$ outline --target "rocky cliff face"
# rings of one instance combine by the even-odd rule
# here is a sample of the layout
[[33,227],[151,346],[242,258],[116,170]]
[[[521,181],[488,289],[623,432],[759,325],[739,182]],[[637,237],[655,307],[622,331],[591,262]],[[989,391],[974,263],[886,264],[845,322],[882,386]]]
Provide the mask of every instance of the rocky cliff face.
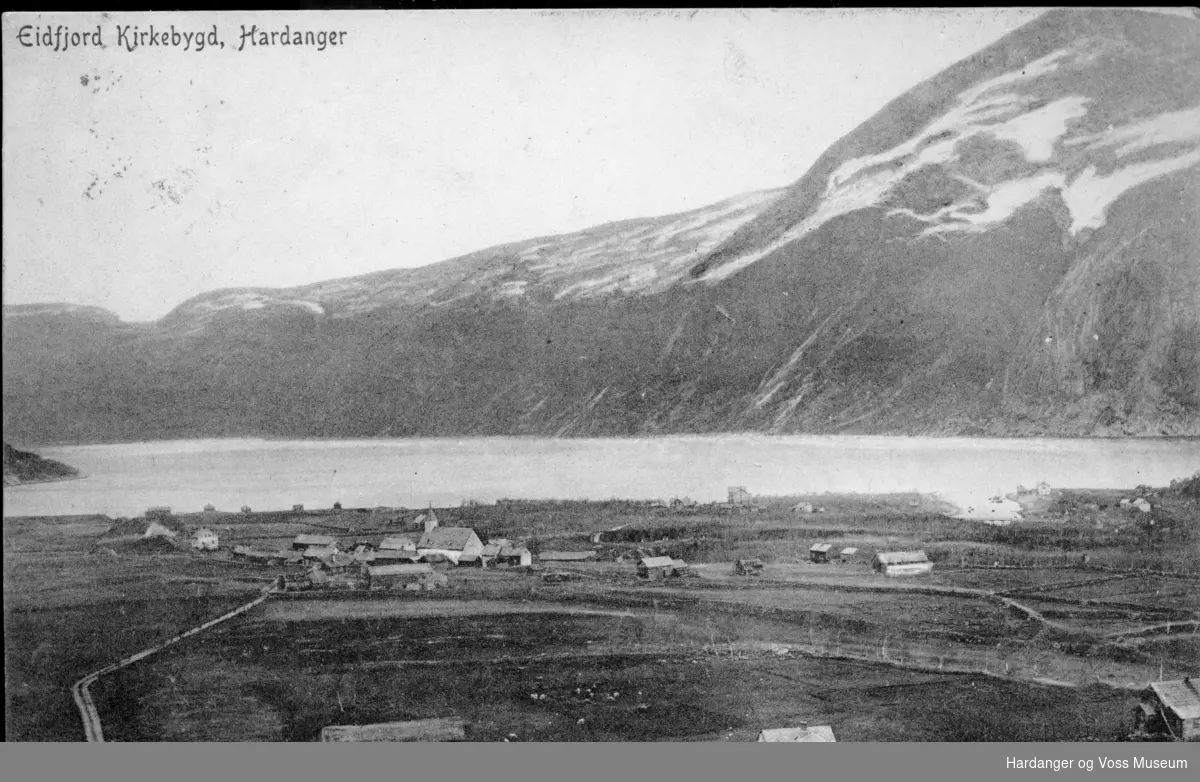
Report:
[[629,221],[490,249],[438,264],[289,289],[218,291],[186,302],[156,324],[125,324],[99,311],[48,306],[4,310],[5,430],[28,441],[93,441],[198,436],[612,435],[727,431],[927,434],[1200,435],[1200,22],[1133,11],[1053,11],[893,101],[833,147],[793,187],[747,195],[682,215]]

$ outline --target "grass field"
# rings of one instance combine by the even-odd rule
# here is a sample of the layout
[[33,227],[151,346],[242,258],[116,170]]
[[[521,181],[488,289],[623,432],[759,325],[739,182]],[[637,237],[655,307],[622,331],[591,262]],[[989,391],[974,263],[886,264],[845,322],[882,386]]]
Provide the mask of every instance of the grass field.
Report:
[[[710,507],[673,511],[640,503],[521,502],[438,510],[443,524],[472,525],[482,536],[524,540],[535,550],[595,550],[599,561],[564,565],[583,580],[555,585],[516,571],[449,570],[450,588],[433,592],[277,596],[240,618],[100,680],[92,688],[109,740],[313,740],[323,725],[459,715],[475,740],[748,740],[760,730],[804,721],[833,725],[840,740],[1060,740],[1120,737],[1127,726],[1132,687],[1154,678],[1196,673],[1197,635],[1161,626],[1200,618],[1200,580],[1104,569],[1133,567],[1200,575],[1196,501],[1165,498],[1151,515],[1116,507],[1117,497],[1074,492],[1025,522],[996,526],[949,519],[902,496],[869,499],[823,495],[811,500],[826,512],[800,515],[782,501],[750,514]],[[4,520],[7,736],[12,740],[82,740],[83,734],[68,688],[80,676],[221,614],[253,597],[283,569],[232,562],[227,553],[201,554],[186,550],[186,531],[202,525],[218,530],[225,551],[237,544],[280,550],[301,531],[334,534],[346,545],[412,529],[395,511],[192,515],[172,520],[182,531],[176,544],[139,542],[126,534],[139,525],[95,516]],[[933,575],[891,580],[869,572],[871,551],[924,548],[936,563]],[[696,564],[697,578],[647,584],[636,577],[634,563],[639,555],[670,554]],[[808,563],[808,546],[817,541],[858,546],[863,554],[853,563]],[[756,556],[768,563],[760,579],[733,576],[731,560]],[[1046,686],[1038,678],[1074,686]]]

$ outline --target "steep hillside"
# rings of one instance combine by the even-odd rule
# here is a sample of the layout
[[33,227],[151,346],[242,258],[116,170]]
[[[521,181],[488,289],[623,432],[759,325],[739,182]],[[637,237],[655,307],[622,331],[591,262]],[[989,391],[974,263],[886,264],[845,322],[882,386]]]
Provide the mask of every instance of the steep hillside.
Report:
[[4,485],[7,486],[52,480],[60,480],[78,476],[77,470],[59,462],[43,458],[33,453],[22,451],[14,448],[7,443],[3,443],[3,457]]
[[157,324],[125,324],[96,311],[24,308],[4,310],[4,430],[31,442],[249,435],[301,437],[502,434],[600,435],[729,431],[1029,435],[1200,435],[1200,21],[1132,11],[1061,10],[1039,19],[896,99],[830,149],[799,182],[783,190],[748,194],[704,209],[501,246],[437,264],[294,288],[218,291],[189,300]]

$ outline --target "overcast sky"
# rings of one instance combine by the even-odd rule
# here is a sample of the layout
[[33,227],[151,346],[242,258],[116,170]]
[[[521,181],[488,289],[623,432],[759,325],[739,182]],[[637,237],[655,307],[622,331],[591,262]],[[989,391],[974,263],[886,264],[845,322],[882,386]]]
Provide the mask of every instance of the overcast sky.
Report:
[[[790,185],[829,146],[900,93],[1041,14],[1042,9],[988,9],[971,11],[701,11],[697,13],[329,12],[5,16],[3,28],[3,243],[5,304],[60,302],[103,306],[130,320],[157,319],[188,297],[215,288],[294,285],[383,269],[427,264],[503,242],[576,230],[608,221],[684,211],[748,191]],[[216,30],[226,46],[198,52],[159,46],[133,50],[116,46],[119,26]],[[345,31],[342,46],[239,47],[241,26]],[[49,25],[100,33],[106,48],[20,46],[20,27]]]

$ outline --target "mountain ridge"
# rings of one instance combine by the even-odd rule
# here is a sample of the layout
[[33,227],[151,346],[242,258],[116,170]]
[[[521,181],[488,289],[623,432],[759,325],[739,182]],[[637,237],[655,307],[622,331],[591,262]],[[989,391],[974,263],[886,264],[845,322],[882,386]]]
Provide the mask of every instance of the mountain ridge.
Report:
[[638,435],[703,432],[1108,436],[1200,436],[1200,113],[1200,23],[1138,11],[1054,10],[895,99],[834,145],[792,186],[742,195],[676,215],[620,221],[568,234],[507,243],[434,264],[280,289],[232,289],[193,296],[155,324],[114,323],[83,312],[5,312],[5,423],[29,442],[221,436],[339,437],[533,434],[561,436]]

